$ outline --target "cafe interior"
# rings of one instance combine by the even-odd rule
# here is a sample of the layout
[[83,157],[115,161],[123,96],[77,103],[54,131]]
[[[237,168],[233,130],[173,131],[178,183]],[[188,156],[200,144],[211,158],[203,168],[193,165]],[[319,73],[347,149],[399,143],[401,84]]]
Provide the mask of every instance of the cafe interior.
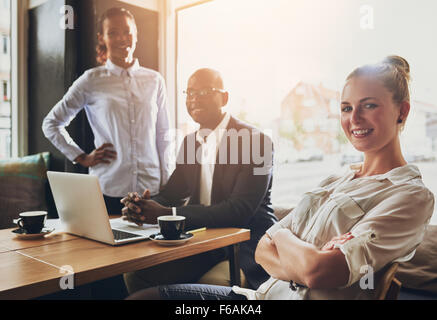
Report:
[[[229,96],[228,113],[258,128],[271,137],[275,147],[271,201],[276,219],[281,220],[295,208],[301,196],[330,174],[364,157],[349,146],[339,124],[341,91],[348,73],[356,67],[394,54],[407,58],[411,67],[411,113],[401,139],[405,160],[420,168],[424,185],[437,195],[437,85],[435,80],[437,49],[434,39],[437,25],[434,15],[437,5],[434,0],[424,0],[418,3],[408,0],[363,1],[337,0],[8,0],[0,0],[0,89],[2,94],[0,104],[0,300],[59,300],[125,299],[129,295],[122,274],[159,266],[163,263],[201,254],[219,248],[228,250],[229,258],[216,265],[200,278],[196,283],[247,287],[246,276],[240,266],[240,245],[250,239],[252,233],[246,228],[200,228],[187,230],[188,239],[159,241],[157,236],[165,223],[139,229],[140,238],[122,245],[115,240],[109,228],[115,223],[127,224],[120,216],[106,211],[97,178],[90,176],[87,168],[67,158],[44,134],[42,127],[44,119],[77,79],[88,70],[96,67],[97,21],[108,8],[123,7],[135,16],[138,35],[135,56],[141,66],[158,72],[165,82],[170,128],[176,132],[173,152],[178,152],[182,137],[198,129],[186,109],[184,92],[190,75],[199,68],[210,68],[221,71]],[[437,214],[433,213],[423,239],[410,260],[388,264],[376,283],[370,283],[378,300],[437,300]],[[86,154],[98,147],[87,113],[82,109],[68,122],[68,134]],[[68,208],[77,206],[82,214],[72,214]]]

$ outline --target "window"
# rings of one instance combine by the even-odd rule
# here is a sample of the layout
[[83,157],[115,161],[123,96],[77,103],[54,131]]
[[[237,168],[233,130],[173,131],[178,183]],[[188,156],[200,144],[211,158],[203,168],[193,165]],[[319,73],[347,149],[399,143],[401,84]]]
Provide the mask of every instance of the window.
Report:
[[8,83],[7,81],[3,81],[3,101],[6,102],[10,101],[10,93],[8,89],[9,85],[8,87]]
[[8,44],[9,40],[7,36],[5,35],[3,35],[2,38],[3,41],[2,42],[3,54],[8,54]]
[[0,159],[11,157],[11,133],[12,135],[11,126],[11,59],[9,45],[9,40],[11,32],[11,27],[10,23],[11,19],[10,2],[9,0],[2,0],[0,3],[0,31],[2,34],[0,60],[0,81],[2,98],[0,100]]
[[[218,0],[177,11],[177,126],[187,132],[195,129],[187,111],[182,93],[188,78],[197,68],[210,67],[221,71],[230,96],[228,111],[235,116],[271,133],[276,146],[272,199],[274,204],[295,204],[301,197],[302,193],[314,188],[323,178],[332,173],[344,170],[350,159],[362,159],[362,155],[350,150],[350,146],[342,131],[339,120],[340,97],[345,78],[355,68],[366,63],[377,61],[390,54],[399,54],[410,62],[412,73],[412,108],[405,130],[401,137],[406,160],[417,163],[423,174],[425,184],[437,195],[437,166],[435,160],[437,153],[437,84],[433,76],[437,73],[437,67],[433,62],[437,53],[437,47],[431,40],[437,27],[437,20],[432,16],[437,9],[437,2],[426,0],[420,7],[408,0],[391,0],[372,2],[373,13],[362,10],[362,3],[345,0],[327,1],[323,0]],[[364,14],[374,14],[372,19],[365,19]]]

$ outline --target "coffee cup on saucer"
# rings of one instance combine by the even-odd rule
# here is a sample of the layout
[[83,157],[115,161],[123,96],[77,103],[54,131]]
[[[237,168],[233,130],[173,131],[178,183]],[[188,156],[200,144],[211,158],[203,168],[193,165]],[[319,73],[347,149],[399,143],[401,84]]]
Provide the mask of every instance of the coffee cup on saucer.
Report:
[[23,212],[19,214],[20,217],[17,222],[17,225],[28,234],[37,234],[41,232],[44,227],[46,221],[47,213],[46,211],[29,211],[27,212]]
[[183,232],[185,227],[185,217],[183,216],[171,215],[173,216],[162,216],[158,217],[158,224],[160,228],[160,231],[165,240],[178,240]]

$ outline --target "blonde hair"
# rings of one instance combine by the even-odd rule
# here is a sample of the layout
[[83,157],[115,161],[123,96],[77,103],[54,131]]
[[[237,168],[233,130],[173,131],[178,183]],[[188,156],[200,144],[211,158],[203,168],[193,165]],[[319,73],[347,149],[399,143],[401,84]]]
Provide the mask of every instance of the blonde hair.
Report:
[[387,57],[378,63],[374,64],[365,65],[356,69],[347,77],[347,81],[355,77],[362,76],[373,76],[381,80],[386,88],[393,93],[393,101],[398,104],[405,102],[410,103],[410,91],[409,84],[411,79],[410,74],[410,67],[408,62],[400,56],[393,55]]

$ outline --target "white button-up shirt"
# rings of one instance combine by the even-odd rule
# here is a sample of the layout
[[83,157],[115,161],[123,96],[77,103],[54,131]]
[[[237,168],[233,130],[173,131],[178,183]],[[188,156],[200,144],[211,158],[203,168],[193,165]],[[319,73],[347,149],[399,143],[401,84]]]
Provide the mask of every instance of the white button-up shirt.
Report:
[[141,194],[147,187],[152,195],[157,194],[161,185],[165,184],[170,176],[173,159],[173,152],[168,132],[170,127],[169,122],[165,84],[161,75],[157,72],[140,66],[137,59],[133,66],[127,69],[120,68],[108,60],[105,65],[88,70],[75,81],[61,101],[57,103],[44,120],[42,127],[45,135],[68,159],[72,161],[84,152],[71,138],[65,129],[79,112],[84,108],[95,138],[94,143],[97,148],[106,143],[112,143],[118,157],[109,164],[99,164],[89,169],[90,174],[98,176],[102,191],[106,196],[119,197],[125,196],[129,192],[135,191]]
[[376,288],[381,274],[376,272],[393,261],[405,261],[412,258],[416,248],[422,241],[426,228],[433,213],[434,203],[434,196],[423,184],[419,169],[414,165],[406,165],[392,170],[384,174],[353,179],[360,166],[354,165],[345,176],[334,175],[326,179],[315,189],[305,194],[295,209],[287,216],[268,230],[267,234],[272,235],[281,228],[288,228],[298,237],[320,249],[335,236],[351,232],[354,238],[341,245],[337,246],[345,256],[350,272],[349,281],[345,287],[330,289],[312,289],[301,287],[294,291],[289,288],[289,283],[272,277],[259,287],[256,291],[234,287],[235,292],[244,294],[251,299],[374,299],[375,290],[360,286],[361,279],[371,270],[375,273],[374,283]]
[[211,194],[214,171],[216,162],[217,152],[230,120],[230,114],[226,112],[225,116],[217,127],[208,135],[205,140],[202,135],[202,130],[199,130],[196,134],[196,139],[201,145],[198,152],[201,152],[201,161],[200,184],[200,204],[207,206],[211,206]]

